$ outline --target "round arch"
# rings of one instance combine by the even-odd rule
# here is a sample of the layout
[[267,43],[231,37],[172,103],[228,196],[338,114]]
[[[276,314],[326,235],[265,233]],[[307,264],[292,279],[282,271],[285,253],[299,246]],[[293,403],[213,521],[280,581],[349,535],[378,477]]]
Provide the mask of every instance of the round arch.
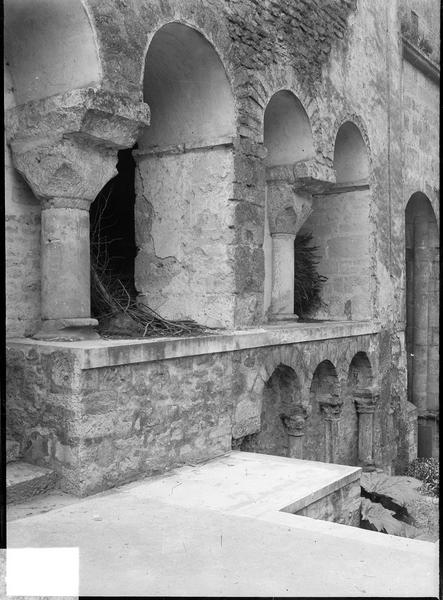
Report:
[[370,173],[368,151],[364,139],[360,130],[356,124],[348,120],[341,125],[336,135],[334,150],[334,168],[336,172],[336,179],[337,183],[343,183],[363,181],[368,180]]
[[151,107],[151,124],[139,142],[140,148],[153,147],[163,147],[182,144],[206,145],[235,134],[235,108],[231,86],[222,62],[213,45],[198,30],[179,22],[171,22],[164,25],[154,34],[146,53],[143,84],[144,101]]
[[10,69],[14,85],[16,103],[20,105],[30,101],[42,99],[74,89],[96,85],[101,81],[102,73],[97,44],[96,35],[85,4],[79,0],[8,0],[5,6],[5,57]]
[[289,456],[289,441],[287,432],[285,428],[283,417],[293,416],[301,404],[301,383],[294,369],[284,364],[280,363],[274,370],[264,386],[261,416],[261,428],[258,433],[246,436],[241,446],[241,450],[283,456]]
[[272,96],[266,107],[264,115],[264,144],[267,149],[267,155],[265,161],[266,166],[272,166],[289,164],[315,157],[311,126],[308,116],[301,102],[290,90],[280,90]]
[[317,365],[313,374],[310,387],[310,398],[311,414],[307,422],[303,450],[303,457],[308,460],[312,460],[323,461],[327,460],[328,454],[326,432],[322,407],[323,403],[329,403],[332,405],[338,402],[340,394],[339,386],[339,382],[336,369],[332,362],[328,360],[324,360]]

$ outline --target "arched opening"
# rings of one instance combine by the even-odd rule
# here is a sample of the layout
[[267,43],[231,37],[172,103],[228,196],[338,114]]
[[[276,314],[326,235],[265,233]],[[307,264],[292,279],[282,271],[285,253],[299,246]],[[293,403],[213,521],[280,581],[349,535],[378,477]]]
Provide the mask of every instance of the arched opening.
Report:
[[287,165],[314,157],[314,151],[311,128],[307,114],[300,101],[291,91],[281,90],[273,95],[266,108],[264,116],[264,144],[267,150],[267,155],[265,161],[266,166]]
[[282,456],[290,456],[290,445],[288,433],[284,423],[284,417],[289,417],[295,415],[300,406],[300,384],[295,372],[291,367],[280,364],[275,370],[265,385],[262,404],[261,417],[261,428],[259,432],[245,437],[241,445],[240,450]]
[[9,0],[5,7],[5,52],[6,60],[10,68],[14,84],[17,105],[63,93],[73,89],[90,86],[99,82],[101,78],[101,70],[94,32],[83,4],[78,0]]
[[366,146],[362,136],[357,126],[351,122],[345,122],[340,128],[337,134],[334,152],[334,169],[336,172],[336,179],[337,183],[352,183],[354,184],[366,182],[369,176],[369,164]]
[[91,285],[91,315],[99,320],[100,331],[116,332],[115,324],[110,323],[110,319],[116,316],[111,313],[108,293],[115,299],[125,298],[135,300],[136,294],[134,279],[134,261],[137,251],[135,241],[135,223],[134,212],[135,200],[134,181],[135,165],[131,149],[118,151],[117,174],[105,185],[92,204],[90,210]]
[[434,212],[428,198],[419,192],[412,195],[407,205],[405,214],[406,258],[406,342],[408,377],[408,400],[418,408],[418,456],[423,457],[438,456],[439,382],[439,245],[438,228]]
[[174,22],[163,26],[153,37],[146,56],[143,88],[144,92],[144,100],[151,108],[151,125],[139,141],[140,148],[155,147],[164,148],[171,145],[190,145],[201,144],[206,146],[234,133],[234,106],[231,88],[223,64],[212,46],[203,35],[188,26]]
[[232,136],[235,132],[235,111],[231,88],[221,60],[212,45],[198,31],[179,23],[171,23],[162,27],[154,36],[147,51],[144,74],[144,99],[151,107],[151,124],[140,136],[137,154],[137,181],[136,185],[137,241],[140,251],[136,259],[135,277],[140,300],[168,319],[192,319],[204,325],[224,327],[233,325],[232,291],[235,284],[229,249],[234,237],[233,225],[232,186],[234,177]]
[[366,320],[372,317],[372,283],[371,260],[375,234],[370,216],[371,204],[371,196],[369,186],[369,161],[368,152],[362,136],[356,125],[346,121],[337,132],[334,154],[334,168],[336,172],[336,185],[326,192],[313,196],[311,214],[300,231],[300,235],[313,234],[312,244],[318,248],[318,272],[327,279],[323,285],[322,294],[323,303],[314,310],[310,316],[319,319],[346,320]]
[[343,464],[354,465],[359,465],[358,447],[359,439],[359,430],[358,415],[355,400],[355,396],[360,392],[371,387],[373,378],[371,364],[365,352],[358,352],[353,358],[349,367],[347,382],[347,392],[345,396],[342,409],[341,428],[341,442],[339,445],[339,462]]
[[299,198],[293,189],[290,181],[273,181],[273,168],[292,164],[314,158],[314,149],[310,122],[305,110],[296,96],[291,91],[281,90],[273,95],[266,108],[264,115],[264,145],[267,151],[265,162],[267,170],[264,241],[263,245],[265,261],[264,312],[271,318],[280,318],[294,314],[294,239],[303,222],[301,207],[306,205],[306,198]]
[[330,406],[332,410],[340,404],[339,391],[339,383],[335,367],[330,361],[326,360],[318,365],[314,372],[310,389],[310,398],[311,414],[307,421],[303,449],[303,459],[327,462],[336,462],[334,454],[334,448],[337,442],[337,432],[331,430],[329,422],[326,421],[331,416],[335,419],[335,415],[329,415],[324,411]]

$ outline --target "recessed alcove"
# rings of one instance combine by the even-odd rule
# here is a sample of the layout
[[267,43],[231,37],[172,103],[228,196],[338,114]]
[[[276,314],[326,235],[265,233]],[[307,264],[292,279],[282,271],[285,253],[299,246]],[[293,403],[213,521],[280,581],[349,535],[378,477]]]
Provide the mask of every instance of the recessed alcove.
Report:
[[325,462],[336,462],[331,455],[331,450],[330,445],[338,440],[329,439],[328,427],[325,421],[325,415],[322,405],[329,404],[334,407],[339,398],[339,384],[335,366],[328,360],[323,360],[316,368],[313,374],[310,389],[310,401],[311,413],[306,423],[305,433],[303,447],[303,458],[307,460],[321,460]]
[[173,145],[185,144],[190,145],[201,144],[206,146],[228,136],[232,136],[234,131],[235,115],[232,91],[223,65],[214,48],[204,36],[194,29],[181,23],[174,22],[165,25],[156,32],[150,44],[146,55],[143,87],[144,99],[151,108],[151,124],[139,141],[140,148],[154,147],[163,148]]
[[15,97],[17,105],[62,93],[73,89],[90,86],[99,83],[101,76],[101,69],[95,35],[83,3],[79,0],[14,0],[7,3],[5,14],[5,56],[10,68],[14,84]]
[[322,295],[323,306],[316,309],[308,316],[319,319],[348,320],[368,319],[372,317],[373,293],[372,279],[375,275],[371,270],[371,254],[374,250],[375,236],[371,214],[371,192],[369,184],[369,158],[365,142],[357,126],[351,122],[345,122],[339,129],[336,137],[334,153],[334,168],[336,172],[336,184],[327,191],[312,197],[312,212],[301,229],[300,234],[313,233],[312,244],[318,248],[318,273],[327,278],[323,286]]
[[[300,199],[289,182],[282,181],[267,181],[266,190],[264,241],[263,245],[265,261],[264,304],[264,312],[270,319],[293,315],[294,271],[293,240],[302,223],[302,210],[294,211],[297,203],[301,206],[307,203],[306,198]],[[264,145],[267,151],[265,162],[268,180],[273,167],[287,166],[290,174],[295,163],[311,159],[315,156],[311,127],[308,116],[300,101],[290,90],[280,90],[271,97],[264,114]]]
[[358,352],[352,359],[349,367],[342,409],[340,429],[341,440],[338,457],[340,464],[354,465],[358,465],[358,418],[357,409],[355,401],[355,394],[371,386],[373,379],[371,364],[367,355],[365,352]]
[[406,342],[408,377],[408,400],[418,408],[418,453],[420,457],[438,456],[439,379],[439,235],[437,222],[431,203],[424,193],[418,192],[411,196],[405,210],[406,263]]
[[137,165],[136,192],[136,241],[140,251],[135,262],[135,279],[140,302],[146,304],[168,320],[190,319],[212,327],[232,327],[234,323],[234,305],[235,277],[230,250],[234,241],[234,207],[231,201],[234,176],[233,138],[235,134],[235,110],[231,87],[221,59],[212,44],[198,31],[181,23],[174,22],[165,25],[157,31],[150,42],[146,55],[143,84],[144,98],[151,108],[151,122],[139,139],[139,149],[135,154]]
[[290,366],[279,364],[265,385],[263,396],[261,412],[261,427],[259,432],[246,437],[240,447],[242,451],[254,452],[279,456],[290,456],[289,437],[282,418],[293,414],[300,403],[301,385],[295,372]]

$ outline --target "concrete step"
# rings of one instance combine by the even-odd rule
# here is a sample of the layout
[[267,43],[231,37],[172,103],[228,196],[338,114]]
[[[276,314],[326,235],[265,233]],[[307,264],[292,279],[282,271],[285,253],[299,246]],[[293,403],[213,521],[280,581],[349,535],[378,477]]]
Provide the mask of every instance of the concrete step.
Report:
[[20,461],[16,461],[7,464],[6,473],[6,495],[8,504],[21,502],[35,496],[46,492],[54,488],[57,480],[56,473],[50,469],[34,465]]
[[20,446],[19,442],[16,441],[11,439],[7,439],[6,442],[6,462],[9,463],[18,460],[20,457]]

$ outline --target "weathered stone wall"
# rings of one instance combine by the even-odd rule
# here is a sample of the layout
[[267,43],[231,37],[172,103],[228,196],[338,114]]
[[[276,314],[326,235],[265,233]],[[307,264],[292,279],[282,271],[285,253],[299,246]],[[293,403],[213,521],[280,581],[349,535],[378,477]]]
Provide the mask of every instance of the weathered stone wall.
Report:
[[356,527],[360,527],[360,516],[361,494],[360,482],[358,481],[349,484],[311,504],[295,514],[312,518],[319,519]]
[[403,60],[403,132],[404,166],[403,170],[404,182],[404,208],[414,192],[423,192],[430,200],[438,222],[440,217],[439,192],[439,108],[439,86],[406,60]]
[[[337,368],[339,396],[349,396],[347,382],[351,361],[357,352],[366,352],[374,371],[374,380],[378,380],[378,335],[374,334],[211,354],[87,369],[81,362],[81,351],[64,346],[56,349],[50,344],[12,344],[8,351],[8,432],[20,441],[25,460],[55,469],[61,476],[63,489],[82,495],[92,493],[145,475],[163,471],[177,465],[205,460],[230,450],[232,441],[260,431],[265,384],[279,365],[286,365],[294,370],[300,385],[300,393],[291,400],[295,406],[304,407],[309,416],[311,380],[319,363],[327,359]],[[398,440],[392,439],[388,417],[389,397],[385,386],[374,416],[374,442],[376,465],[390,468],[397,453]],[[351,427],[355,436],[355,419],[343,424],[336,442],[338,456],[345,457],[353,453],[345,430]],[[323,446],[309,457],[325,461]],[[306,445],[312,449],[308,427]]]
[[141,295],[140,299],[167,318],[174,319],[190,318],[213,327],[232,327],[234,323],[234,278],[232,266],[234,207],[230,199],[232,195],[232,174],[233,168],[232,149],[221,146],[213,149],[204,149],[177,154],[139,156],[137,165],[136,242],[140,249],[135,264],[135,284]]
[[313,232],[312,245],[319,247],[317,254],[319,260],[318,273],[327,277],[327,281],[323,284],[321,296],[326,305],[315,312],[317,318],[367,319],[371,317],[375,291],[372,287],[370,250],[374,237],[370,215],[370,193],[366,191],[350,191],[345,193],[313,197],[313,213],[303,227],[301,232]]
[[[29,187],[13,166],[10,151],[5,142],[5,217],[6,269],[6,329],[9,337],[20,337],[34,333],[40,320],[40,204]],[[15,106],[14,89],[7,65],[5,65],[4,73],[5,77],[5,110]]]

